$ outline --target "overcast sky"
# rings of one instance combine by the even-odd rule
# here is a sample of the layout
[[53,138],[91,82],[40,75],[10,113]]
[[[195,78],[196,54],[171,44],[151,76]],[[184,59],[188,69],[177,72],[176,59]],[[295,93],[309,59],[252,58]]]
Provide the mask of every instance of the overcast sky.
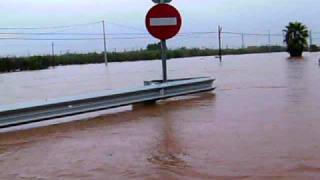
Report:
[[[320,4],[319,0],[200,0],[196,1],[186,0],[173,0],[172,4],[180,10],[183,17],[183,27],[181,32],[207,31],[216,31],[218,25],[222,25],[225,31],[247,32],[254,33],[267,33],[270,29],[272,33],[280,33],[284,26],[290,21],[301,21],[315,32],[320,31],[320,27],[319,14]],[[147,12],[153,5],[151,0],[60,0],[1,0],[0,23],[0,28],[11,27],[39,27],[56,26],[88,23],[106,20],[107,33],[141,33],[145,32],[144,19]],[[51,52],[50,47],[51,41],[24,41],[0,40],[0,55],[22,55],[38,53],[44,54]],[[103,48],[101,41],[55,41],[57,51],[62,53],[67,51],[74,52],[80,52],[101,51]],[[196,47],[217,47],[216,38],[213,33],[212,35],[178,38],[174,38],[168,42],[171,48],[183,46]],[[151,37],[147,39],[113,40],[108,40],[108,49],[111,50],[135,49],[145,47],[147,43],[157,41]],[[101,33],[101,24],[97,24],[84,27],[80,27],[72,29],[52,30],[0,30],[2,32],[74,32],[97,33]],[[245,40],[246,45],[257,45],[266,44],[268,38],[264,37],[246,37]],[[224,37],[224,46],[235,47],[241,45],[241,38],[234,36],[232,37]],[[273,44],[281,44],[281,38],[273,38]],[[6,35],[0,35],[0,37],[26,37],[26,36]],[[28,36],[34,38],[46,38],[46,36]]]

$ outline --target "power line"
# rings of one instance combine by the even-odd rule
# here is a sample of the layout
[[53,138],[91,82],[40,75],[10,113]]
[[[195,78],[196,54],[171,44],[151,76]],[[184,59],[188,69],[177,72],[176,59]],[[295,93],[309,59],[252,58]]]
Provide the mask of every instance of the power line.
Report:
[[[71,41],[92,40],[103,40],[103,38],[36,38],[18,37],[3,37],[5,38],[0,38],[0,40],[25,40],[42,41]],[[120,40],[137,39],[147,39],[152,37],[149,35],[145,35],[147,36],[135,36],[117,37],[107,37],[107,39],[114,40]],[[185,33],[177,35],[177,37],[184,38],[202,38],[198,36],[193,36],[197,34],[195,33]],[[207,34],[209,33],[204,33]]]
[[90,35],[95,36],[101,35],[103,34],[93,33],[47,33],[43,32],[39,33],[34,33],[18,32],[0,32],[0,35],[85,35],[92,36]]
[[[25,36],[19,37],[0,37],[0,40],[7,40],[26,41],[98,41],[103,40],[105,39],[101,37],[103,35],[99,33],[26,33],[10,32],[6,32],[4,33],[0,33],[0,35],[23,35]],[[107,35],[106,39],[111,40],[125,40],[144,39],[151,39],[152,37],[147,33],[113,33],[115,34],[110,33],[112,34],[107,34]],[[195,38],[193,39],[201,38],[205,38],[203,37],[199,37],[206,35],[215,33],[217,32],[184,32],[186,33],[181,33],[177,35],[177,37],[182,38]],[[55,37],[50,37],[53,35],[79,35],[92,36],[93,34],[93,37],[83,37],[79,38],[69,37],[63,37],[59,38]],[[44,38],[40,38],[32,37],[35,35],[48,35],[49,37]],[[31,37],[26,36],[25,35],[31,35]],[[95,36],[99,36],[99,37],[95,37]]]
[[[21,35],[24,37],[6,37],[0,38],[0,40],[33,40],[44,41],[48,40],[52,41],[56,41],[89,40],[102,40],[101,36],[104,35],[100,33],[78,32],[67,32],[69,33],[63,32],[0,32],[0,35]],[[143,33],[113,33],[105,34],[108,36],[107,39],[137,39],[150,38],[151,36],[143,30],[139,28],[131,26],[116,23],[112,22],[107,22],[109,24],[117,26],[128,29],[139,31],[143,31]],[[40,27],[20,27],[16,28],[6,27],[0,27],[0,30],[38,30],[55,29],[72,28],[97,24],[102,22],[91,22],[93,23],[79,24],[70,25],[62,26]],[[204,35],[217,34],[218,32],[209,31],[205,32],[187,32],[179,33],[177,36],[181,38],[201,38],[200,36]],[[226,31],[220,33],[223,34],[238,35],[244,38],[244,36],[284,36],[281,34],[249,33],[237,32]],[[45,38],[41,38],[27,37],[30,36],[49,36]],[[84,36],[80,38],[68,38],[66,36]],[[60,38],[49,38],[51,36],[64,36]],[[100,37],[94,37],[98,35]]]
[[212,34],[216,34],[219,32],[213,32],[207,31],[209,32],[189,32],[179,33],[179,35],[203,35]]
[[[75,33],[77,32],[71,33],[53,33],[41,32],[37,33],[21,32],[0,32],[0,35],[76,35],[99,36],[104,35],[100,33]],[[106,35],[113,36],[130,35],[138,35],[136,36],[143,35],[150,35],[147,33],[106,33]],[[200,35],[211,34],[218,33],[216,32],[184,32],[186,33],[181,33],[178,35]]]
[[[43,41],[72,41],[91,40],[102,40],[105,38],[33,38],[15,37],[9,37],[7,38],[0,38],[0,40],[26,40]],[[111,40],[115,39],[119,40],[124,39],[137,39],[150,38],[150,36],[138,36],[136,37],[108,37],[105,39],[111,39]]]
[[56,26],[40,27],[0,27],[0,30],[33,30],[50,29],[61,29],[68,28],[79,27],[92,25],[100,23],[101,22],[91,22],[93,23],[78,24],[70,25],[60,26]]
[[258,33],[249,33],[235,32],[231,32],[225,31],[221,33],[225,34],[229,34],[238,35],[255,36],[270,36],[268,35],[273,36],[282,36],[282,34],[272,34]]
[[100,40],[104,38],[54,38],[56,39],[52,38],[20,38],[12,37],[14,38],[9,37],[11,38],[0,38],[0,40],[30,40],[45,41],[62,41],[77,40]]
[[[3,37],[5,38],[0,38],[0,40],[17,40],[36,41],[82,41],[99,40],[103,40],[103,38],[36,38],[18,37]],[[105,39],[114,40],[121,40],[140,39],[148,39],[152,37],[149,35],[147,36],[136,36],[118,37],[108,37]],[[176,36],[179,38],[194,38],[198,39],[203,38],[211,38],[211,36],[201,36],[194,34],[180,34]],[[317,39],[316,37],[315,39]]]
[[209,38],[213,39],[216,39],[216,37],[208,36],[177,36],[177,38],[188,39],[205,39],[203,38],[209,39],[207,38],[211,39]]
[[[19,32],[0,32],[0,35],[23,35],[40,36],[101,36],[104,34],[100,33],[49,33],[43,32],[37,33]],[[106,35],[111,36],[115,36],[132,35],[137,36],[146,35],[150,35],[147,33],[107,33]]]
[[[101,23],[101,21],[97,22],[95,22],[80,24],[69,25],[59,26],[35,27],[0,27],[0,30],[37,30],[56,29],[60,29],[71,28],[87,26],[93,25]],[[101,34],[93,33],[64,33],[50,32],[52,33],[44,32],[35,33],[23,32],[2,32],[0,34],[13,35],[80,35],[97,36],[101,36]],[[225,31],[220,33],[225,34],[227,34],[245,36],[284,36],[281,34],[275,34],[257,33],[253,33],[233,32]],[[108,21],[106,21],[107,23],[108,24],[136,31],[145,32],[145,29],[143,29],[136,27],[117,23]],[[148,33],[138,33],[140,34],[134,33],[120,33],[116,34],[106,34],[109,35],[145,35]],[[181,35],[184,34],[208,34],[219,33],[217,32],[191,32],[189,33],[181,33]],[[320,32],[316,32],[313,34],[320,34]]]
[[146,32],[144,31],[146,30],[142,29],[136,27],[125,25],[120,24],[108,21],[105,22],[108,24],[109,24],[120,27],[133,30],[138,31],[139,31]]
[[[91,22],[93,23],[79,24],[70,25],[62,26],[40,27],[20,27],[16,28],[10,27],[0,27],[0,30],[36,30],[55,29],[74,28],[76,27],[87,26],[102,23],[100,22]],[[36,32],[38,33],[30,32],[0,32],[0,35],[77,35],[86,36],[84,35],[91,36],[100,36],[103,34],[95,33],[69,33],[49,32]],[[225,34],[227,34],[245,36],[284,36],[281,34],[276,34],[256,33],[251,33],[235,32],[225,31],[220,33]],[[128,29],[145,32],[146,31],[136,27],[121,24],[112,22],[106,22],[109,24]],[[115,36],[126,35],[146,35],[149,33],[116,33],[114,34],[106,34],[109,35]],[[201,34],[210,34],[219,33],[217,32],[189,32],[185,33],[180,33],[180,35],[187,35],[192,34],[190,35],[196,34],[200,35]]]

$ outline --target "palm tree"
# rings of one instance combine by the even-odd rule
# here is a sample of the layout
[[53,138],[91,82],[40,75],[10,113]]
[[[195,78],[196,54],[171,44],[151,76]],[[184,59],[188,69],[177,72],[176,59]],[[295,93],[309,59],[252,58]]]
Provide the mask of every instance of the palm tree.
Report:
[[284,41],[287,45],[287,50],[290,54],[291,57],[301,57],[304,49],[305,48],[308,46],[307,43],[307,39],[309,35],[308,33],[308,29],[306,26],[299,22],[290,22],[289,24],[283,31],[285,34]]

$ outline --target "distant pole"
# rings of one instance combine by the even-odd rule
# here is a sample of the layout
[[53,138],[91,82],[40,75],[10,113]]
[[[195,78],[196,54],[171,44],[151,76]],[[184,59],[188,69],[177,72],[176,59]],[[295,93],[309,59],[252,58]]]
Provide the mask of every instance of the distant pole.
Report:
[[313,42],[312,32],[310,29],[309,34],[309,39],[310,37],[309,42],[309,50],[311,53],[312,48],[311,50]]
[[167,82],[168,77],[167,76],[167,56],[166,52],[167,54],[167,49],[166,40],[161,40],[161,44],[162,56],[162,62],[163,78],[163,83]]
[[103,19],[102,24],[103,28],[103,32],[104,46],[104,55],[105,65],[108,66],[107,52],[106,41],[105,25],[105,21]]
[[284,32],[282,32],[283,36],[283,46],[286,46],[286,42],[285,41],[286,37],[286,33]]
[[221,41],[222,27],[220,26],[218,26],[218,32],[219,46],[219,57],[220,63],[222,60],[222,39]]
[[52,56],[53,61],[55,58],[55,54],[54,43],[53,41],[51,45],[52,55]]
[[242,49],[246,48],[245,47],[244,33],[241,34],[242,44]]
[[268,34],[268,49],[270,53],[271,51],[271,32],[269,29]]

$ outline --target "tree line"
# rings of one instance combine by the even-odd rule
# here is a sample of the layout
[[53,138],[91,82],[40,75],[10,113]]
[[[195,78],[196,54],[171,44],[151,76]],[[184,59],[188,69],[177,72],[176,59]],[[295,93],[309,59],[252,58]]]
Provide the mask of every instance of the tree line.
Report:
[[[30,70],[37,70],[46,69],[52,67],[66,65],[75,65],[99,63],[104,63],[104,53],[89,53],[85,54],[73,53],[67,53],[60,55],[53,56],[47,55],[41,56],[19,57],[4,57],[0,58],[0,72],[12,72]],[[115,52],[111,52],[107,54],[109,62],[126,62],[133,61],[152,60],[156,60],[161,59],[161,53],[159,44],[149,44],[146,49],[136,50],[137,51]],[[175,58],[179,58],[201,56],[214,56],[218,55],[218,49],[212,49],[208,48],[204,49],[196,48],[189,48],[184,47],[176,49],[169,49],[167,52],[167,57],[170,59]],[[269,46],[251,46],[251,47],[235,49],[224,49],[223,55],[228,55],[247,54],[254,53],[277,52],[283,52],[287,49],[281,46],[271,46],[269,49]]]

